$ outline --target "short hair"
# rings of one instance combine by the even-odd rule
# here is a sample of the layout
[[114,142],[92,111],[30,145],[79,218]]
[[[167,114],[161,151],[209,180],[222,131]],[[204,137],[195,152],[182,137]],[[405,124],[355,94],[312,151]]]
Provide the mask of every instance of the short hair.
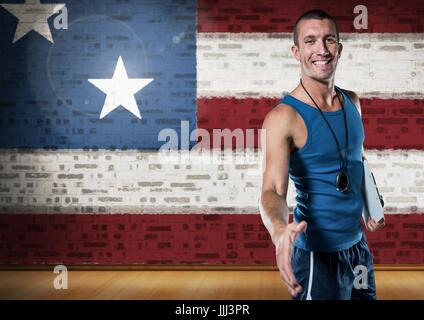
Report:
[[298,38],[299,34],[298,29],[298,24],[303,20],[315,19],[322,20],[327,19],[333,22],[335,26],[337,42],[339,42],[339,33],[336,21],[335,20],[332,16],[325,11],[320,9],[313,9],[302,14],[296,21],[294,26],[293,39],[295,45],[298,45]]

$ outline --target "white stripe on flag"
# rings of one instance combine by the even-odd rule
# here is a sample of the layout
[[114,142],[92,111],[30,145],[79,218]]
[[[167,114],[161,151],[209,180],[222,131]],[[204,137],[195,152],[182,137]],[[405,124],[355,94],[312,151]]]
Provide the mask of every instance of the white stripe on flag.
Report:
[[[198,97],[280,97],[294,88],[299,83],[300,71],[298,63],[291,55],[292,33],[197,33],[197,73]],[[343,88],[355,91],[362,97],[422,99],[424,91],[424,33],[415,34],[371,33],[366,34],[342,33],[341,38],[344,47],[336,75],[336,84]]]
[[[245,149],[246,151],[202,152],[191,152],[189,160],[178,162],[175,157],[169,164],[161,162],[157,152],[123,151],[91,151],[73,150],[49,151],[40,150],[28,153],[11,150],[1,150],[0,161],[2,168],[0,175],[0,212],[35,212],[46,213],[52,212],[146,213],[258,213],[258,202],[261,188],[262,156],[261,151]],[[424,212],[424,152],[415,150],[396,151],[392,150],[379,151],[367,150],[366,154],[378,184],[380,192],[384,195],[387,213]],[[293,210],[295,194],[293,185],[290,181],[288,193],[288,205]],[[187,157],[189,151],[175,151],[172,156]],[[214,154],[213,161],[209,161]]]

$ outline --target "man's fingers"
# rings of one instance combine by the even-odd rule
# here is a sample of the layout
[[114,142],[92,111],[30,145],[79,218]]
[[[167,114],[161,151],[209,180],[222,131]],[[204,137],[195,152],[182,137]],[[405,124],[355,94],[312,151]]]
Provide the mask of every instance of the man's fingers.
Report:
[[280,273],[281,277],[285,283],[289,290],[293,290],[294,289],[291,284],[284,270],[282,269],[281,268]]
[[370,231],[375,231],[377,228],[377,224],[374,219],[370,218],[368,218],[367,224]]
[[299,233],[305,232],[307,228],[307,223],[304,221],[303,221],[298,224],[294,224],[293,232],[290,235],[290,239],[294,244],[295,239]]
[[291,287],[292,287],[292,280],[290,276],[287,271],[287,267],[291,262],[291,250],[290,245],[286,241],[282,247],[281,254],[281,262],[280,269],[284,278],[285,282]]
[[281,251],[280,249],[278,258],[279,262],[279,268],[281,276],[283,280],[287,286],[290,291],[293,291],[295,288],[295,281],[294,277],[291,272],[291,275],[290,273],[289,266],[291,263],[291,251],[290,244],[288,244],[289,240],[288,239],[281,247]]
[[284,274],[284,281],[292,297],[294,297],[301,292],[302,288],[297,282],[294,284],[290,281],[287,279],[287,275],[286,275],[283,270],[282,274]]
[[292,250],[295,240],[296,236],[300,233],[305,232],[307,227],[307,222],[303,221],[298,224],[293,223],[288,226],[284,234],[280,239],[281,241],[279,242],[280,246],[277,247],[277,259],[281,277],[285,283],[291,295],[294,297],[301,292],[302,288],[298,283],[294,274],[291,266]]
[[286,264],[283,267],[283,269],[288,279],[290,285],[292,289],[297,289],[295,288],[299,287],[299,284],[298,284],[294,274],[290,265]]
[[291,263],[292,247],[293,243],[287,243],[284,249],[283,256],[284,260],[282,268],[286,275],[292,289],[294,289],[298,286],[299,286],[297,282],[294,274],[292,270]]
[[291,295],[294,297],[301,291],[302,287],[298,284],[297,283],[294,285],[293,286],[292,281],[289,280],[289,278],[284,270],[280,270],[280,274]]
[[299,233],[305,232],[307,228],[307,224],[306,221],[304,221],[300,222],[299,224],[297,224],[296,228],[296,232]]
[[385,220],[377,222],[374,219],[370,218],[369,218],[367,222],[368,229],[371,231],[375,231],[380,229],[384,227],[385,225]]
[[294,244],[296,236],[300,233],[305,232],[307,227],[307,222],[303,221],[298,224],[293,226],[295,227],[291,230],[293,230],[289,236],[290,240],[284,247],[283,258],[284,258],[283,269],[289,281],[292,288],[292,289],[297,290],[300,286],[297,282],[291,266],[291,264],[292,248]]

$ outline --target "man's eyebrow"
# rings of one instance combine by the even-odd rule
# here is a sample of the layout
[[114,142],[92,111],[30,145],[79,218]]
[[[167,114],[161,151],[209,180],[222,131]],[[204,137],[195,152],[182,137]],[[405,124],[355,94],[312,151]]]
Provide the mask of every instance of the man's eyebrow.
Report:
[[[314,39],[317,37],[314,35],[307,35],[305,36],[304,36],[303,40]],[[336,38],[336,35],[334,33],[331,33],[324,35],[324,39],[325,38],[333,37]]]

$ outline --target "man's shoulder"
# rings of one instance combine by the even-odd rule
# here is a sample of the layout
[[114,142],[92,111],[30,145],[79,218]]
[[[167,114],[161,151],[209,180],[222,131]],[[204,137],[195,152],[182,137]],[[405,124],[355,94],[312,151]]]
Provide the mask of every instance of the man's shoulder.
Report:
[[277,123],[287,123],[291,121],[296,117],[296,113],[295,109],[291,106],[287,104],[283,103],[279,103],[268,112],[265,118],[264,122]]
[[359,97],[358,96],[354,91],[346,89],[342,89],[349,97],[350,98],[355,101],[355,100],[359,100]]
[[263,128],[275,130],[280,132],[280,133],[284,132],[288,133],[291,132],[292,127],[295,122],[297,112],[290,105],[283,103],[279,103],[268,112],[265,117],[263,124]]
[[344,89],[342,89],[344,93],[348,96],[353,103],[355,105],[361,115],[361,107],[359,97],[355,92],[350,90]]

